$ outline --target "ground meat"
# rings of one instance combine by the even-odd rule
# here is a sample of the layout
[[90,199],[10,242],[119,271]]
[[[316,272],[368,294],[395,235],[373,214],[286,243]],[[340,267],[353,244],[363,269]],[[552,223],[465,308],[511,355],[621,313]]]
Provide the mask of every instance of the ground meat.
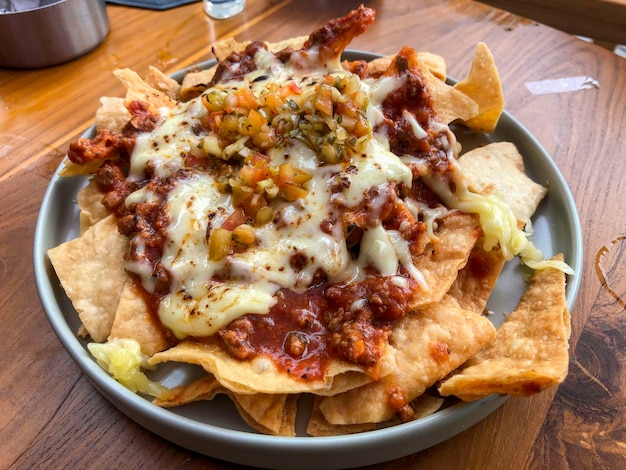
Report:
[[[388,95],[383,102],[383,113],[386,119],[379,127],[385,127],[389,140],[390,150],[397,155],[412,155],[425,159],[432,170],[441,174],[448,170],[448,162],[447,151],[439,134],[432,131],[431,121],[439,119],[433,107],[432,98],[420,70],[416,65],[415,52],[408,48],[403,48],[398,55],[389,70],[399,76],[403,77],[403,84]],[[413,131],[410,123],[404,115],[404,111],[410,112],[421,127],[427,131],[427,135],[424,139],[417,137]]]
[[132,116],[129,122],[123,127],[122,134],[128,138],[135,138],[138,134],[154,130],[157,126],[161,115],[153,113],[150,109],[148,104],[142,101],[135,100],[129,103],[127,107]]
[[331,345],[341,359],[368,367],[374,366],[378,361],[381,355],[380,342],[382,339],[381,331],[363,317],[359,319],[342,323],[338,330],[333,333],[331,339]]
[[156,126],[161,116],[150,111],[146,103],[139,101],[133,101],[127,106],[131,116],[130,121],[126,124],[121,133],[109,131],[105,129],[98,132],[93,139],[83,138],[69,144],[68,157],[73,163],[84,164],[96,161],[117,160],[127,163],[134,147],[136,137],[139,133],[152,131]]
[[358,60],[354,61],[342,61],[342,67],[352,73],[357,75],[361,78],[365,78],[367,75],[368,63],[363,60]]
[[354,38],[364,33],[375,20],[375,11],[362,5],[356,10],[354,10],[344,17],[332,20],[311,34],[303,47],[304,51],[315,48],[319,50],[319,61],[323,64],[328,61],[338,58]]
[[218,64],[214,75],[209,86],[213,86],[218,83],[222,83],[241,78],[253,71],[257,68],[254,59],[257,52],[261,49],[267,50],[267,45],[261,42],[251,42],[242,52],[233,52]]
[[127,139],[123,135],[109,131],[105,129],[98,132],[93,139],[82,138],[70,144],[68,151],[68,157],[73,163],[80,164],[85,164],[95,161],[116,160],[120,158],[124,158],[128,159],[134,143],[134,139]]
[[249,342],[249,335],[253,330],[253,326],[250,320],[246,318],[240,318],[231,323],[231,325],[227,328],[223,328],[218,331],[219,338],[220,338],[228,353],[235,358],[243,360],[252,358],[256,355],[256,351],[252,348]]
[[293,331],[288,333],[285,339],[284,345],[284,349],[286,353],[293,357],[301,357],[306,353],[308,342],[307,336],[303,333],[299,331]]

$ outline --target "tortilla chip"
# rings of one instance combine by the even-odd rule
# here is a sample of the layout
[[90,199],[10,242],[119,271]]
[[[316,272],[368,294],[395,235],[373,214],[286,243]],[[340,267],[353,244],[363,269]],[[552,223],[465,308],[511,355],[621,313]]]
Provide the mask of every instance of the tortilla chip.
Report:
[[324,416],[319,408],[322,398],[320,397],[316,397],[307,426],[307,434],[314,436],[332,436],[359,433],[360,432],[375,430],[378,426],[374,423],[366,423],[343,425],[337,425],[329,423]]
[[94,341],[99,342],[105,341],[110,334],[119,301],[127,274],[124,269],[124,255],[128,249],[128,238],[120,234],[117,229],[117,223],[114,215],[110,215],[93,226],[80,237],[62,244],[48,251],[49,258],[66,293],[77,312],[84,326]]
[[[428,52],[417,52],[416,56],[419,62],[425,65],[432,74],[439,79],[445,81],[447,74],[447,66],[445,60],[442,56]],[[367,75],[373,77],[377,77],[383,74],[390,66],[395,56],[393,55],[382,57],[368,62]]]
[[133,101],[141,101],[148,104],[150,110],[154,112],[158,112],[159,108],[164,107],[171,108],[177,103],[165,93],[151,86],[147,83],[135,72],[127,68],[124,69],[117,69],[112,73],[123,83],[127,90],[124,103],[127,104]]
[[460,92],[437,77],[432,73],[426,63],[419,61],[420,67],[423,73],[424,80],[431,94],[434,109],[442,121],[447,124],[459,119],[465,121],[472,118],[478,114],[479,108],[476,102],[471,98],[465,94]]
[[[498,329],[495,339],[468,361],[459,371],[443,382],[439,388],[440,393],[445,396],[454,395],[464,400],[475,400],[494,393],[524,396],[530,395],[562,382],[567,374],[569,358],[568,349],[568,341],[571,331],[569,313],[567,309],[565,290],[565,273],[554,268],[547,268],[535,272],[517,307]],[[552,259],[564,260],[560,255]]]
[[487,46],[482,42],[477,44],[474,58],[468,76],[463,80],[457,83],[454,88],[472,98],[478,105],[478,115],[470,119],[463,118],[465,126],[476,131],[490,133],[494,131],[504,108],[504,96],[500,79],[493,56]]
[[213,376],[209,374],[188,384],[173,388],[166,394],[153,400],[154,405],[165,407],[172,407],[203,400],[211,400],[219,393],[228,394],[244,421],[254,429],[265,434],[285,436],[295,436],[295,421],[298,396],[281,394],[260,394],[242,395],[234,393],[223,387]]
[[153,399],[153,403],[162,407],[171,407],[204,400],[211,400],[219,393],[223,393],[224,389],[220,383],[210,374],[196,380],[191,383],[172,388],[166,393],[158,397]]
[[398,404],[392,405],[392,395],[399,397],[407,404],[422,394],[429,387],[446,376],[473,355],[492,339],[495,333],[495,329],[489,320],[477,313],[461,309],[453,298],[446,296],[442,301],[423,309],[408,314],[394,325],[389,343],[396,349],[396,367],[393,373],[376,382],[364,386],[335,396],[325,397],[320,404],[320,408],[328,423],[336,424],[380,423],[392,418],[398,410]]
[[481,234],[480,224],[477,216],[458,212],[451,212],[438,222],[438,228],[435,234],[437,240],[427,245],[424,253],[414,260],[415,267],[422,275],[427,288],[423,290],[418,289],[414,294],[409,304],[409,309],[421,308],[439,300],[444,297],[456,278],[459,270],[465,266],[472,250]]
[[[365,374],[363,369],[357,365],[337,360],[332,362],[324,378],[317,381],[303,380],[279,369],[270,359],[258,356],[248,361],[239,360],[231,356],[215,341],[208,340],[205,344],[186,340],[167,350],[156,354],[149,359],[149,363],[153,365],[168,361],[187,363],[201,366],[206,371],[214,375],[225,387],[234,392],[243,394],[260,393],[301,393],[308,392],[322,395],[339,393],[372,381],[374,378]],[[383,352],[380,365],[381,376],[390,373],[394,365],[394,352],[392,348],[386,347]]]
[[89,228],[101,220],[107,217],[110,213],[108,209],[101,202],[103,196],[94,180],[91,180],[89,184],[80,190],[77,194],[77,203],[80,210],[79,221],[81,235]]
[[367,75],[371,77],[377,77],[381,75],[387,71],[391,65],[396,55],[389,55],[387,56],[378,58],[371,60],[368,64],[367,71]]
[[86,176],[94,174],[98,169],[103,162],[96,160],[82,164],[77,164],[73,162],[66,157],[62,162],[62,166],[59,171],[59,176],[66,177],[75,176],[79,176],[81,175]]
[[300,395],[276,394],[254,394],[250,395],[228,392],[235,404],[242,418],[254,429],[265,434],[284,436],[295,436],[295,421],[297,409],[297,402]]
[[443,398],[431,395],[429,393],[425,393],[414,399],[410,404],[414,414],[413,419],[420,419],[429,416],[439,410],[442,406],[444,402]]
[[[230,38],[212,45],[212,51],[218,61],[222,61],[228,57],[231,53],[243,51],[251,42],[250,41],[242,42],[237,42],[234,38]],[[277,52],[290,47],[295,50],[301,49],[309,36],[307,35],[292,38],[277,42],[267,42],[265,43],[270,51]]]
[[288,48],[293,48],[291,49],[297,50],[301,49],[309,38],[309,35],[303,35],[276,42],[270,42],[266,43],[270,51],[274,52],[278,52]]
[[97,131],[105,129],[115,132],[121,132],[124,127],[130,120],[133,117],[124,104],[124,98],[116,97],[100,97],[100,105],[96,112],[95,119],[95,123]]
[[134,280],[128,279],[124,285],[119,302],[110,334],[108,339],[121,338],[135,339],[140,345],[142,353],[150,356],[167,348],[172,345],[164,333],[162,328],[157,324],[150,313],[150,309],[141,293],[139,292]]
[[421,51],[417,51],[417,57],[419,62],[426,65],[431,74],[440,80],[445,82],[447,75],[447,66],[444,58],[437,54]]
[[378,428],[385,428],[427,417],[439,410],[443,406],[445,399],[441,397],[432,395],[427,391],[410,402],[409,407],[404,407],[398,414],[387,421],[378,425]]
[[183,101],[188,101],[202,94],[202,92],[206,90],[214,75],[217,66],[214,66],[209,69],[187,73],[183,79],[183,80],[180,92],[180,99]]
[[482,240],[479,240],[470,254],[467,263],[464,268],[460,270],[457,277],[448,292],[448,295],[453,296],[462,308],[479,313],[483,312],[485,308],[490,295],[494,288],[499,277],[505,262],[504,256],[499,248],[495,248],[489,251],[484,251]]
[[471,190],[478,193],[493,192],[510,207],[516,218],[524,224],[528,224],[539,204],[547,193],[547,188],[533,181],[526,175],[523,158],[513,143],[505,142],[496,142],[472,150],[462,155],[458,160]]
[[432,73],[427,63],[420,58],[415,50],[405,46],[401,50],[393,59],[388,68],[383,75],[388,76],[394,76],[403,73],[402,71],[406,69],[411,70],[420,70],[425,85],[431,95],[433,108],[441,120],[446,124],[458,119],[466,120],[478,115],[478,106],[473,99],[462,93],[438,78]]
[[181,86],[178,82],[158,69],[152,66],[150,66],[144,80],[146,83],[155,89],[164,93],[173,100],[177,100],[179,98]]

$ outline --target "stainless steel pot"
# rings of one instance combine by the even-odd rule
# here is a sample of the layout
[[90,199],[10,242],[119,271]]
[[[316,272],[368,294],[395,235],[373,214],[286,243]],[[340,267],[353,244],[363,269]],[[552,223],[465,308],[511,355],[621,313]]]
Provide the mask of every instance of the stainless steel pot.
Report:
[[0,29],[0,66],[4,67],[25,69],[45,67],[66,62],[89,52],[101,43],[109,32],[109,22],[106,10],[105,0],[33,0],[35,6],[28,7],[23,0],[0,0]]

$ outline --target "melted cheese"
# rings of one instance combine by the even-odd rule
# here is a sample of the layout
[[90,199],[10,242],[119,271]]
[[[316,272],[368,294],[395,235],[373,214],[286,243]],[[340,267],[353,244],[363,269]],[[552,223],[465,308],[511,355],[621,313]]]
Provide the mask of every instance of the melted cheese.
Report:
[[[422,275],[414,266],[407,241],[396,231],[386,229],[378,222],[363,233],[358,259],[351,259],[340,223],[333,223],[329,233],[321,229],[323,222],[340,220],[339,207],[357,208],[370,188],[380,186],[382,191],[390,182],[412,186],[412,171],[402,159],[390,152],[384,135],[369,140],[365,154],[352,157],[350,172],[342,165],[321,164],[315,152],[297,140],[270,150],[268,155],[275,166],[289,161],[297,168],[307,171],[313,177],[306,184],[307,195],[295,202],[272,201],[279,222],[255,227],[255,244],[243,252],[233,253],[218,261],[208,259],[208,235],[212,228],[219,227],[234,211],[229,196],[218,191],[215,181],[209,173],[199,171],[180,179],[167,197],[166,206],[170,221],[162,257],[163,265],[171,275],[171,289],[160,303],[158,313],[162,323],[178,337],[211,335],[241,315],[267,313],[276,302],[275,293],[282,288],[303,291],[309,287],[316,271],[323,270],[331,282],[361,281],[372,268],[384,276],[396,276],[398,283],[407,283],[397,274],[400,266],[427,290]],[[215,141],[192,131],[206,113],[198,98],[165,111],[162,122],[153,132],[139,137],[131,159],[131,179],[143,179],[149,162],[158,177],[168,177],[184,166],[184,155],[206,145],[212,155],[219,151]],[[257,56],[258,69],[243,80],[217,85],[227,91],[248,85],[257,95],[272,81],[293,80],[306,92],[327,71],[306,72],[306,76],[298,76],[295,71],[285,67],[269,54],[262,51]],[[366,114],[373,127],[382,118],[381,104],[387,95],[402,83],[399,79],[387,77],[375,82],[361,82],[360,86],[367,94],[369,102]],[[153,289],[149,266],[128,262],[127,269],[138,274],[147,290]],[[126,204],[150,200],[154,196],[144,189],[130,195]],[[338,175],[348,181],[338,193],[330,190]],[[299,262],[296,270],[292,261],[297,254]],[[413,205],[410,210],[420,212],[421,208]],[[254,80],[267,75],[268,80]],[[242,144],[231,152],[241,151]]]

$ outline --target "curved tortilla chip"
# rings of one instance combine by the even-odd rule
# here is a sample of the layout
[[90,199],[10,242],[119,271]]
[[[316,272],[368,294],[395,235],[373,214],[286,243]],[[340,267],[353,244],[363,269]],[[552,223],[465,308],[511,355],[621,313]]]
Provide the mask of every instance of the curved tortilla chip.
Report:
[[307,426],[307,434],[314,436],[332,436],[350,434],[374,430],[378,427],[375,423],[364,423],[341,425],[332,424],[328,422],[319,408],[322,398],[320,397],[316,397]]
[[[201,343],[190,341],[184,341],[169,349],[156,354],[149,359],[149,363],[153,365],[169,361],[188,363],[201,366],[227,388],[233,392],[246,394],[257,393],[313,393],[323,395],[333,395],[373,381],[373,378],[365,374],[358,365],[334,360],[329,367],[324,379],[317,381],[303,380],[279,369],[271,360],[262,356],[246,361],[237,360],[231,356],[218,344],[214,342]],[[394,366],[394,352],[392,348],[386,347],[381,358],[380,369],[381,376],[389,374]]]
[[256,394],[252,395],[242,394],[237,394],[230,392],[229,394],[233,400],[241,416],[251,427],[260,432],[267,434],[283,436],[295,436],[295,421],[297,410],[297,402],[300,395],[276,394]]
[[478,114],[471,118],[462,118],[466,126],[476,131],[490,133],[494,131],[504,108],[504,96],[500,79],[493,56],[487,46],[482,42],[477,44],[474,58],[468,76],[453,87],[471,98],[478,104]]
[[470,189],[478,193],[493,192],[509,206],[516,218],[524,224],[529,223],[539,204],[547,192],[546,188],[530,179],[525,172],[523,158],[513,143],[505,142],[497,142],[471,150],[461,156],[458,160]]
[[439,221],[439,226],[435,233],[437,240],[427,245],[425,252],[415,260],[415,266],[422,275],[425,283],[429,287],[425,290],[419,290],[414,293],[409,309],[417,309],[438,301],[443,298],[456,278],[460,269],[466,264],[469,255],[481,234],[480,226],[477,216],[458,212],[451,212]]
[[416,51],[408,47],[403,47],[399,53],[394,57],[389,66],[383,75],[388,76],[401,75],[404,70],[419,70],[430,95],[431,95],[433,108],[443,123],[447,124],[458,119],[465,120],[470,119],[478,114],[478,105],[471,97],[457,90],[433,74],[431,68],[427,62],[423,60]]
[[126,88],[125,104],[135,101],[141,101],[148,104],[150,110],[157,113],[160,107],[164,107],[171,108],[176,105],[176,101],[162,91],[155,88],[147,83],[135,72],[127,68],[114,70],[114,75],[123,83]]
[[462,308],[479,313],[483,312],[489,297],[499,277],[505,262],[505,258],[499,248],[495,248],[489,251],[484,250],[482,240],[479,240],[470,254],[468,261],[464,268],[460,270],[457,277],[448,292],[448,295],[453,296]]
[[[570,334],[570,319],[565,296],[565,273],[552,267],[535,272],[517,307],[498,329],[495,339],[465,364],[462,369],[443,382],[439,388],[440,393],[445,396],[454,395],[464,400],[476,400],[494,393],[527,396],[562,382],[568,372],[568,341]],[[553,259],[563,260],[562,255]]]
[[100,97],[100,105],[95,114],[95,123],[97,131],[105,129],[115,132],[121,132],[124,127],[130,120],[133,117],[124,104],[124,98],[116,97]]
[[[444,58],[440,55],[428,52],[420,51],[416,53],[418,61],[426,65],[428,69],[434,76],[443,81],[445,81],[447,74],[447,66]],[[384,57],[378,58],[368,62],[367,72],[367,76],[375,77],[383,74],[389,67],[395,56],[393,55],[389,55]]]
[[334,396],[324,398],[320,404],[320,408],[327,421],[332,424],[378,423],[388,420],[399,410],[391,403],[393,395],[401,395],[407,404],[420,395],[429,387],[463,363],[493,338],[495,329],[489,320],[477,313],[461,309],[453,298],[445,297],[442,301],[424,309],[412,312],[395,324],[389,343],[397,349],[396,357],[397,363],[394,372],[377,382]]
[[298,395],[274,394],[255,394],[243,395],[232,392],[224,387],[211,375],[207,375],[188,384],[173,388],[167,394],[153,400],[154,405],[165,407],[172,407],[203,400],[211,400],[219,393],[227,394],[233,401],[240,415],[253,429],[266,434],[285,436],[295,436],[295,423]]
[[128,276],[124,268],[124,255],[128,249],[128,238],[118,232],[115,215],[110,215],[90,228],[80,237],[64,243],[48,251],[49,258],[66,293],[77,312],[83,325],[94,341],[99,342],[105,341],[110,333],[125,280]]
[[178,82],[155,67],[149,65],[148,73],[145,75],[144,80],[148,85],[166,94],[170,99],[176,100],[179,98],[181,86]]
[[90,183],[79,191],[77,195],[77,204],[80,210],[79,218],[80,230],[80,234],[82,234],[93,225],[110,215],[110,211],[102,204],[103,193],[99,189],[93,178]]
[[164,333],[162,328],[156,324],[143,295],[139,292],[134,280],[128,279],[124,285],[111,330],[111,332],[108,339],[121,338],[133,339],[140,344],[142,353],[149,356],[168,348],[171,344]]

